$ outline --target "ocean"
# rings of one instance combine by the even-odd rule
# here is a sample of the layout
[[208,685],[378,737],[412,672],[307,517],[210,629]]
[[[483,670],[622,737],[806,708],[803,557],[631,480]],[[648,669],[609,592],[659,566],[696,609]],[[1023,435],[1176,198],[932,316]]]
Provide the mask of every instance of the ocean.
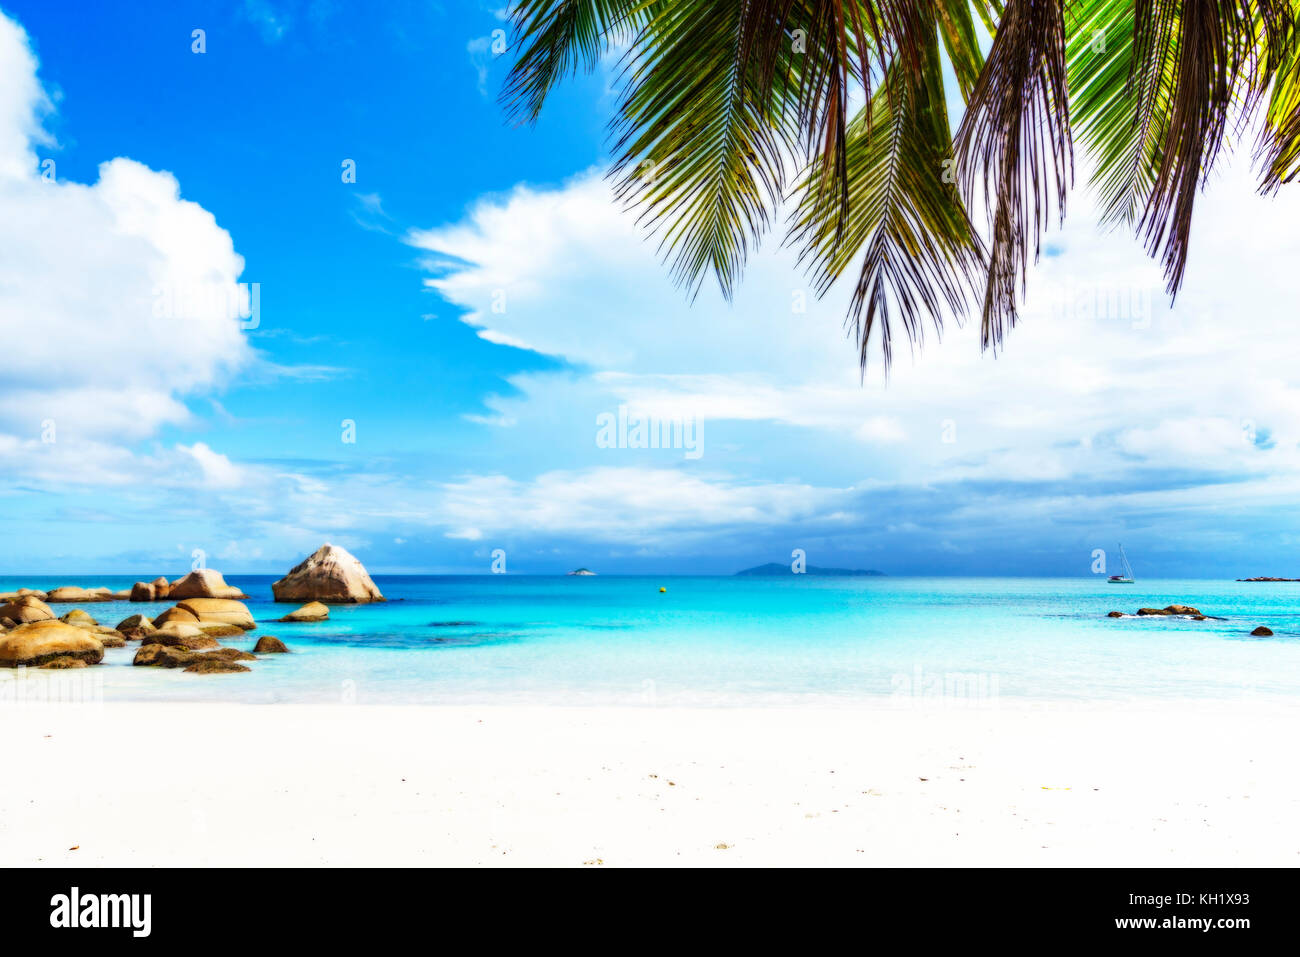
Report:
[[[14,695],[17,683],[92,675],[103,700],[357,703],[525,703],[706,706],[881,703],[959,708],[1170,700],[1213,701],[1250,697],[1295,699],[1300,693],[1300,583],[1149,580],[1114,586],[1097,579],[983,578],[377,576],[388,603],[332,607],[328,623],[284,625],[273,620],[296,606],[271,602],[271,576],[229,576],[225,580],[245,591],[259,630],[222,644],[248,649],[261,633],[281,637],[294,654],[261,658],[249,674],[210,676],[130,666],[138,643],[107,651],[104,665],[88,672],[0,672],[0,700]],[[141,576],[0,577],[0,591],[65,584],[126,588]],[[1108,611],[1186,603],[1223,620],[1105,617]],[[134,612],[155,616],[171,603],[111,602],[83,606],[103,624],[113,625]],[[1258,624],[1273,629],[1273,638],[1249,637]],[[59,615],[75,606],[53,606]]]

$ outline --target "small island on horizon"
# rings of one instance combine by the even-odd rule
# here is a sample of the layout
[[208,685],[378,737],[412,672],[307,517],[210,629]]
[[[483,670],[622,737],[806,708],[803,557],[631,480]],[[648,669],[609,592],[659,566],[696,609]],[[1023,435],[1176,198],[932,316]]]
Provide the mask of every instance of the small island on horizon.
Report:
[[[886,573],[876,570],[861,570],[821,567],[809,565],[801,574],[816,576],[885,576]],[[735,576],[775,576],[796,574],[789,564],[772,562],[736,572]]]
[[579,568],[567,573],[570,576],[594,576],[598,574],[584,567]]

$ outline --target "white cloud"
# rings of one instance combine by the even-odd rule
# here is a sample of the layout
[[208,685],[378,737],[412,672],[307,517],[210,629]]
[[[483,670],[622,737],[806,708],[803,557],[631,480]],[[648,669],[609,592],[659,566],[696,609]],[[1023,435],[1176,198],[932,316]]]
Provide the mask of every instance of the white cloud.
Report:
[[[859,476],[926,482],[966,479],[1058,479],[1132,476],[1137,470],[1200,467],[1249,473],[1294,470],[1300,438],[1300,394],[1290,349],[1278,347],[1294,339],[1290,262],[1300,258],[1300,191],[1260,198],[1245,156],[1234,159],[1200,200],[1186,285],[1171,310],[1158,267],[1129,235],[1099,233],[1086,186],[1076,190],[1065,230],[1049,238],[1049,253],[1031,275],[1027,304],[1001,355],[980,354],[978,320],[948,330],[941,343],[932,335],[914,360],[902,348],[887,384],[876,361],[861,381],[854,346],[844,335],[845,288],[818,302],[808,293],[792,253],[771,238],[753,258],[733,305],[723,304],[708,283],[694,304],[671,287],[654,245],[611,200],[609,186],[596,171],[549,191],[523,187],[477,203],[458,224],[410,233],[408,242],[427,252],[428,285],[465,311],[462,320],[491,341],[522,345],[570,364],[563,373],[530,373],[511,380],[521,394],[488,400],[494,415],[535,432],[582,434],[595,408],[627,404],[719,422],[765,422],[857,441],[840,447],[833,465],[859,468]],[[710,464],[730,467],[724,450],[714,444]],[[808,462],[809,475],[824,474],[831,461]],[[1242,440],[1253,432],[1269,436],[1268,443]],[[570,447],[557,439],[557,466]],[[802,291],[807,311],[795,309]]]
[[45,141],[38,122],[48,103],[36,78],[36,62],[22,27],[0,15],[0,208],[0,335],[8,345],[0,395],[0,431],[19,438],[37,437],[48,419],[56,424],[59,442],[131,440],[151,435],[162,425],[187,421],[184,397],[216,389],[255,358],[241,330],[239,311],[249,312],[248,292],[237,284],[243,264],[229,235],[201,205],[181,199],[176,178],[123,157],[104,162],[94,185],[42,178],[33,147]]
[[[527,530],[528,534],[574,536],[586,541],[663,545],[705,539],[723,527],[779,524],[807,519],[827,520],[828,514],[853,501],[854,489],[819,488],[801,483],[749,483],[721,474],[696,475],[669,468],[604,467],[584,470],[546,472],[529,481],[517,481],[502,475],[473,476],[443,485],[438,496],[438,514],[455,529],[449,536],[477,540],[485,533],[506,534]],[[839,521],[849,521],[852,515],[840,512]]]

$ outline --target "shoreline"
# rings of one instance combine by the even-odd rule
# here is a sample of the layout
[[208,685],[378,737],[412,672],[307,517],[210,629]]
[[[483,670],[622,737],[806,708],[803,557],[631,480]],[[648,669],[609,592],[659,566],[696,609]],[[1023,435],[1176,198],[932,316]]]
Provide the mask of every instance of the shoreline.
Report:
[[[0,708],[0,743],[15,768],[40,768],[40,774],[10,775],[0,787],[0,866],[525,865],[592,866],[949,865],[1294,866],[1300,859],[1300,772],[1288,759],[1283,733],[1298,709],[1250,700],[1217,707],[1174,702],[1143,709],[712,708],[498,705],[250,705],[160,702],[23,708]],[[103,726],[127,729],[120,747],[87,746]]]

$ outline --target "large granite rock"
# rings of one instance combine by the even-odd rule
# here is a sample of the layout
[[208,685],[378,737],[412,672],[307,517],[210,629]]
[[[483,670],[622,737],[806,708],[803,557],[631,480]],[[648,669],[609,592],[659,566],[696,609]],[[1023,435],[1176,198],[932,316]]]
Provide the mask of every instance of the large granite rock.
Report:
[[288,653],[289,650],[281,640],[274,636],[265,635],[260,637],[253,650],[254,654],[271,654]]
[[195,570],[170,585],[167,597],[173,600],[192,598],[242,599],[249,597],[238,589],[225,583],[223,576],[217,570],[204,568]]
[[385,600],[359,560],[344,548],[326,543],[271,586],[276,602],[362,603]]
[[57,617],[45,602],[33,595],[29,594],[17,598],[0,608],[0,618],[7,618],[18,624],[22,624],[46,620],[53,620]]
[[51,619],[22,624],[0,638],[0,666],[7,667],[27,666],[34,667],[61,657],[76,658],[90,664],[98,664],[103,658],[104,646],[97,636],[88,630]]
[[128,599],[133,602],[151,602],[159,599],[154,583],[141,582],[137,582],[133,585]]
[[257,627],[247,606],[237,600],[213,598],[189,598],[179,602],[177,607],[194,615],[199,622],[208,622],[229,624],[245,630],[250,630]]

